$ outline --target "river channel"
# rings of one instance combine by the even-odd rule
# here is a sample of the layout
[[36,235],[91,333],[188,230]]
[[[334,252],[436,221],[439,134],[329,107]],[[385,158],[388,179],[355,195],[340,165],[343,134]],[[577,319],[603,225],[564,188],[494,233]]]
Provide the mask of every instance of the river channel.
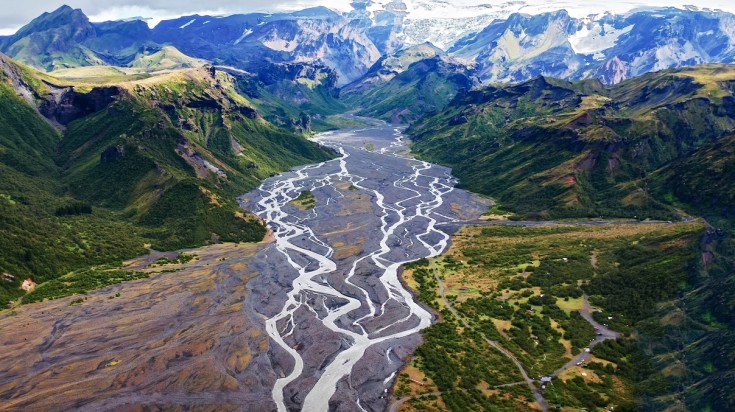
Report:
[[438,256],[447,248],[451,233],[440,224],[475,219],[487,208],[487,202],[465,191],[454,188],[457,182],[449,169],[411,158],[401,129],[385,125],[360,130],[329,132],[315,137],[320,143],[336,150],[340,157],[335,160],[299,168],[266,180],[259,189],[242,198],[243,205],[266,221],[275,240],[272,246],[257,257],[253,263],[261,273],[250,289],[259,291],[252,308],[263,317],[271,345],[269,356],[278,377],[272,391],[272,398],[279,411],[299,409],[310,411],[343,410],[384,410],[387,404],[386,395],[402,363],[420,343],[420,332],[434,321],[434,315],[418,302],[400,278],[400,265],[423,258]]

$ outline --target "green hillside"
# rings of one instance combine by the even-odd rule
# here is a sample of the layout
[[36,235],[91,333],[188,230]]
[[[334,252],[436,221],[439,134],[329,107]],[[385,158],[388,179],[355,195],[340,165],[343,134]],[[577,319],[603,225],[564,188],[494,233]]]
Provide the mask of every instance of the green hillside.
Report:
[[[522,379],[505,376],[517,369],[502,354],[477,338],[478,332],[493,340],[514,355],[531,377],[550,376],[590,345],[597,331],[579,315],[585,307],[584,293],[589,294],[589,301],[604,312],[595,313],[597,320],[626,335],[593,347],[585,360],[560,372],[542,393],[550,405],[563,405],[553,410],[665,410],[679,400],[669,395],[683,375],[694,374],[682,365],[683,353],[673,352],[682,336],[695,336],[700,333],[681,321],[680,307],[672,299],[690,287],[687,283],[688,275],[696,265],[696,247],[704,230],[702,222],[596,226],[567,224],[550,227],[494,226],[462,228],[455,236],[451,247],[443,256],[408,264],[406,277],[417,290],[421,300],[442,314],[440,321],[424,333],[425,343],[417,350],[415,359],[399,379],[399,394],[439,392],[445,407],[431,407],[429,402],[416,402],[415,410],[438,411],[442,410],[461,411],[531,410],[529,403],[535,403],[526,385],[502,385]],[[495,391],[477,391],[477,387],[495,387]],[[457,313],[448,310],[449,304]]]
[[676,204],[684,204],[695,213],[710,216],[721,216],[730,219],[735,217],[735,156],[735,135],[730,134],[705,145],[687,157],[675,161],[661,169],[653,178],[655,188],[659,195],[669,201]]
[[[542,78],[518,85],[490,87],[468,93],[455,99],[445,112],[417,123],[411,129],[415,152],[423,158],[451,166],[464,187],[498,198],[502,208],[529,219],[607,217],[674,219],[684,213],[707,217],[704,234],[686,237],[663,235],[663,230],[630,243],[616,252],[617,270],[630,266],[630,272],[595,276],[584,289],[616,319],[610,327],[630,331],[636,339],[633,349],[646,357],[637,361],[631,393],[642,410],[731,410],[735,405],[733,378],[735,314],[735,243],[733,239],[733,131],[735,127],[735,67],[722,65],[711,65],[649,74],[609,88],[593,81],[574,83]],[[660,241],[657,251],[645,249],[657,235]],[[625,350],[625,340],[605,349]],[[566,402],[575,402],[564,394],[570,387],[557,394]],[[687,255],[675,252],[685,244]]]
[[171,45],[161,47],[144,48],[136,52],[131,61],[124,66],[97,65],[58,69],[48,73],[54,77],[74,81],[88,83],[106,84],[131,80],[147,78],[155,74],[163,72],[189,68],[198,68],[207,65],[206,61],[189,57],[185,55]]
[[705,66],[650,74],[605,89],[595,81],[576,83],[540,78],[519,85],[490,87],[466,93],[454,100],[445,112],[417,123],[409,132],[415,142],[414,151],[426,159],[451,166],[465,188],[496,197],[503,206],[522,215],[533,218],[582,217],[672,218],[676,213],[652,191],[651,180],[657,170],[714,141],[735,127],[735,108],[731,90],[735,69],[728,66]]
[[426,115],[435,114],[444,109],[451,100],[462,90],[470,90],[473,86],[473,81],[467,68],[450,60],[442,51],[427,43],[404,50],[394,55],[385,57],[378,61],[362,79],[342,89],[340,97],[350,106],[356,108],[359,115],[374,117],[394,123],[409,123]]
[[[70,83],[33,72],[3,57],[0,90],[0,201],[3,254],[0,258],[0,273],[8,274],[0,282],[0,298],[2,304],[21,295],[17,285],[28,276],[40,283],[91,265],[114,263],[146,252],[145,245],[162,250],[196,246],[213,241],[260,241],[266,230],[259,221],[242,214],[234,197],[257,186],[261,179],[297,165],[327,159],[333,155],[300,137],[266,122],[236,90],[233,77],[212,69],[192,69],[136,81],[100,86],[83,83],[68,89]],[[52,104],[49,92],[73,103],[69,106]],[[55,121],[64,124],[63,130],[53,126],[28,101]]]
[[336,74],[333,70],[322,66],[311,66],[303,64],[270,64],[255,74],[232,68],[224,68],[234,74],[237,81],[237,88],[268,121],[278,126],[295,132],[307,134],[339,128],[363,125],[346,123],[340,115],[348,110],[347,106],[339,97]]

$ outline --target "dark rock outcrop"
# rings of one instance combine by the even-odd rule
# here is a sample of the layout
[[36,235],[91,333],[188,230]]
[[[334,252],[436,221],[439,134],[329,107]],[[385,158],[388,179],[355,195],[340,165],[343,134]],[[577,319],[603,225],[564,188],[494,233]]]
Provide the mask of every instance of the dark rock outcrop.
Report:
[[110,163],[119,159],[123,158],[125,154],[123,146],[114,146],[106,148],[100,156],[100,160],[102,164]]
[[66,125],[77,119],[99,111],[103,109],[113,102],[117,96],[121,94],[122,90],[117,87],[99,87],[94,89],[88,93],[81,93],[77,92],[71,87],[66,88],[48,84],[52,91],[39,106],[40,113],[50,120],[57,122],[62,125]]

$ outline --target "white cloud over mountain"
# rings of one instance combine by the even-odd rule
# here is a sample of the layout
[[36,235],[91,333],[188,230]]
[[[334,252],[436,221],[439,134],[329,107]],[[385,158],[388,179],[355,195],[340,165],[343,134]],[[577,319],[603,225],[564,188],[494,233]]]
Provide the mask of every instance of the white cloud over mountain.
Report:
[[[0,15],[0,35],[12,34],[19,28],[43,12],[51,11],[64,4],[81,9],[94,21],[114,20],[141,17],[147,19],[151,27],[163,20],[193,14],[228,14],[267,11],[292,10],[318,6],[323,6],[343,11],[350,11],[353,0],[252,0],[235,2],[230,0],[111,0],[102,2],[98,0],[28,0],[23,2],[12,2],[3,5],[3,11]],[[606,12],[623,13],[639,7],[659,7],[668,6],[681,8],[691,5],[701,8],[720,9],[735,13],[735,0],[678,0],[661,2],[660,0],[619,0],[614,2],[598,0],[525,0],[521,1],[473,0],[404,0],[411,19],[451,19],[484,16],[502,18],[513,12],[521,12],[533,14],[562,9],[566,9],[572,16],[577,17]],[[394,0],[374,0],[372,8],[379,7]]]

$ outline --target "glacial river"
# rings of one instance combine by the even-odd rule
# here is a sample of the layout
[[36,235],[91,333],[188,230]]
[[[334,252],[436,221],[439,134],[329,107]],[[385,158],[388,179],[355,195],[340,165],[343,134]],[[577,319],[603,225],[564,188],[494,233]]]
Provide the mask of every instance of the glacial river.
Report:
[[[284,286],[273,290],[267,306],[257,309],[265,319],[266,331],[271,340],[270,356],[275,369],[281,371],[271,392],[277,410],[301,409],[307,411],[346,410],[384,410],[388,391],[403,362],[418,345],[420,332],[434,321],[434,315],[418,302],[399,278],[400,265],[423,258],[437,256],[447,248],[450,237],[438,224],[477,218],[487,204],[465,191],[454,189],[456,182],[449,169],[411,158],[401,130],[387,125],[361,130],[324,133],[316,138],[320,143],[335,149],[340,154],[337,159],[296,169],[265,181],[260,188],[243,199],[246,206],[266,221],[273,232],[275,243],[267,259],[281,263],[271,265],[271,279],[267,273],[262,281]],[[307,190],[315,196],[315,207],[300,207],[293,201]]]

